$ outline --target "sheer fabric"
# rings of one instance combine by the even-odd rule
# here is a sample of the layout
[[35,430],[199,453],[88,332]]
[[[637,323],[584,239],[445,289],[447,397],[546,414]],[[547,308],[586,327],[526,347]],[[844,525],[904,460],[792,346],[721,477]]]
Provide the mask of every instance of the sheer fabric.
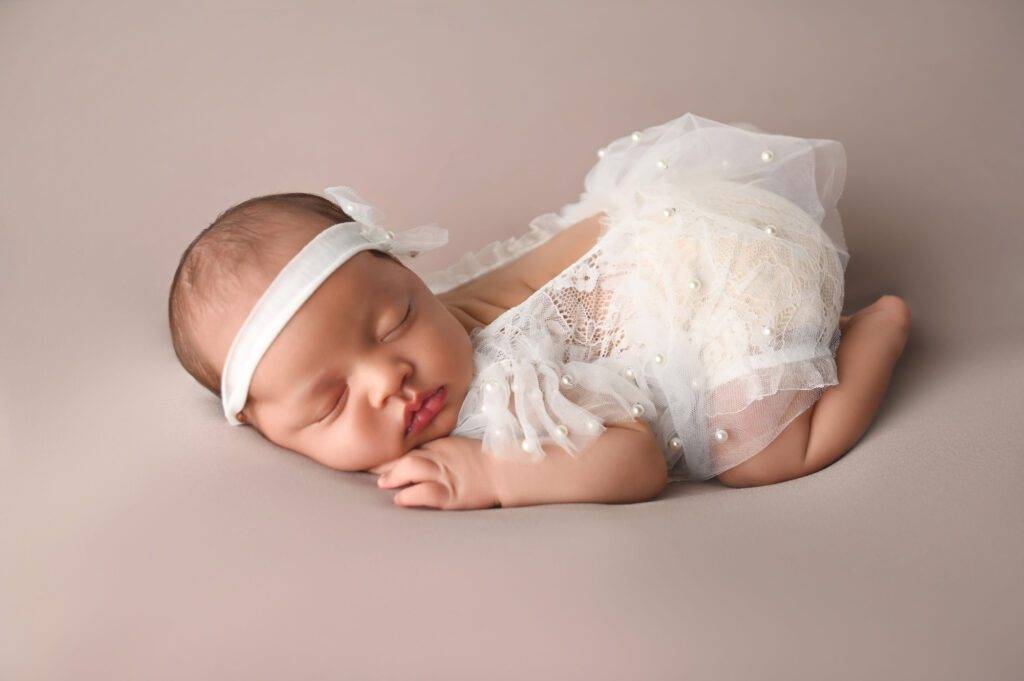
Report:
[[730,125],[689,114],[611,141],[587,174],[579,200],[533,219],[527,234],[496,242],[423,279],[437,295],[532,251],[559,231],[602,211],[600,238],[589,251],[517,306],[470,334],[475,350],[475,376],[452,435],[481,439],[485,453],[520,460],[543,459],[542,444],[556,444],[577,457],[612,423],[641,418],[652,424],[673,480],[705,480],[733,467],[762,451],[795,418],[815,403],[825,388],[838,383],[835,360],[848,254],[836,205],[845,184],[846,155],[841,142],[764,133],[746,122]]

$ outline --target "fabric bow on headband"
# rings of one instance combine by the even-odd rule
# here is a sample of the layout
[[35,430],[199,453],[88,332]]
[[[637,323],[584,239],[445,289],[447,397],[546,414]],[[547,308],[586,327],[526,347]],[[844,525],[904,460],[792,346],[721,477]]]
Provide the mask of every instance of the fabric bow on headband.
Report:
[[386,217],[381,211],[367,203],[351,186],[335,186],[324,190],[345,212],[364,228],[360,231],[364,237],[377,243],[377,248],[399,255],[414,257],[420,253],[435,249],[448,243],[448,231],[434,223],[430,223],[412,228],[396,233],[382,227]]
[[245,406],[253,374],[261,358],[290,319],[326,278],[346,261],[359,252],[372,249],[412,257],[448,243],[448,232],[434,222],[398,232],[383,228],[384,214],[369,204],[351,187],[337,186],[323,190],[356,222],[338,223],[320,232],[285,265],[253,307],[236,335],[228,352],[221,378],[221,397],[225,417],[231,425],[242,425],[236,416]]

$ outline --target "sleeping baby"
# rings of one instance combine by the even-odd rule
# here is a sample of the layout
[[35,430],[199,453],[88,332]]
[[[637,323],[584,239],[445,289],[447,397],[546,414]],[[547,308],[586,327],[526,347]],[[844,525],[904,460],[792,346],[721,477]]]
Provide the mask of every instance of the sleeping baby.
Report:
[[847,255],[837,205],[845,179],[845,153],[839,142],[767,134],[748,124],[726,124],[689,114],[617,139],[599,150],[578,201],[531,220],[529,232],[465,254],[451,266],[419,277],[407,261],[447,243],[448,233],[434,223],[396,232],[352,187],[329,187],[323,196],[301,193],[256,196],[225,211],[186,248],[170,286],[169,319],[174,352],[188,373],[218,398],[230,425],[249,425],[268,440],[334,469],[371,472],[399,505],[447,509],[472,509],[569,502],[625,503],[655,499],[670,481],[710,480],[736,487],[770,484],[806,475],[832,464],[852,447],[873,420],[907,339],[911,315],[904,301],[890,294],[850,316],[841,316]]

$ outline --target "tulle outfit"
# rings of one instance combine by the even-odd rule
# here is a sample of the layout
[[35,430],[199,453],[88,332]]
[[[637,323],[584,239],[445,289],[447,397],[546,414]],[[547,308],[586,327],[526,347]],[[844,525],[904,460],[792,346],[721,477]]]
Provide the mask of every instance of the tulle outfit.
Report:
[[689,114],[617,139],[598,151],[599,159],[586,175],[580,200],[532,219],[527,234],[496,242],[423,279],[438,295],[523,255],[565,228],[603,211],[601,235],[589,251],[522,302],[470,334],[475,351],[475,375],[452,435],[481,439],[484,452],[521,461],[544,458],[541,444],[555,444],[578,456],[611,424],[636,419],[649,421],[669,468],[669,480],[706,480],[743,462],[769,445],[791,421],[815,403],[825,388],[838,383],[835,359],[848,258],[837,203],[845,184],[846,156],[841,142],[764,133],[747,123],[726,124]]

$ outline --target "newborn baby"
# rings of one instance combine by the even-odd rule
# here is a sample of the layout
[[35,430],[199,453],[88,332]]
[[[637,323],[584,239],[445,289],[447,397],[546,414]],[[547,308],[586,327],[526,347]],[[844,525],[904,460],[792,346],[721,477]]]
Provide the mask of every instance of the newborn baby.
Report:
[[[347,187],[327,189],[337,203],[312,194],[280,194],[250,199],[222,213],[185,251],[171,286],[170,321],[174,350],[185,369],[223,402],[229,422],[249,424],[270,441],[338,470],[375,472],[382,488],[404,487],[393,499],[399,505],[459,509],[577,501],[624,502],[653,499],[677,470],[681,479],[716,479],[731,486],[748,486],[783,481],[819,470],[842,456],[868,427],[906,340],[910,314],[902,300],[888,295],[851,317],[837,318],[842,292],[822,277],[843,265],[818,226],[796,203],[779,199],[770,226],[760,224],[778,196],[733,181],[707,184],[707,163],[679,163],[679,144],[669,150],[667,133],[695,137],[701,126],[729,128],[728,143],[752,133],[689,115],[606,146],[579,202],[530,223],[536,230],[499,256],[501,241],[424,280],[398,259],[441,244],[382,229],[374,210]],[[643,136],[649,136],[659,172],[672,164],[702,171],[660,183],[644,178],[622,146],[638,153]],[[768,274],[789,277],[800,270],[816,289],[795,291],[789,301],[773,293],[780,280],[756,282]],[[737,148],[720,142],[719,168],[743,166]],[[737,324],[737,308],[759,319],[754,341]],[[725,252],[732,270],[700,265],[705,247],[712,260]],[[601,189],[599,168],[615,176],[614,184]],[[615,303],[615,281],[634,303]],[[661,338],[672,340],[661,352],[646,351]],[[730,219],[709,232],[715,212]],[[511,424],[523,448],[508,446]],[[764,164],[762,140],[749,139]],[[523,329],[544,319],[544,331]],[[812,301],[802,311],[792,301]],[[642,197],[652,210],[641,214]]]

